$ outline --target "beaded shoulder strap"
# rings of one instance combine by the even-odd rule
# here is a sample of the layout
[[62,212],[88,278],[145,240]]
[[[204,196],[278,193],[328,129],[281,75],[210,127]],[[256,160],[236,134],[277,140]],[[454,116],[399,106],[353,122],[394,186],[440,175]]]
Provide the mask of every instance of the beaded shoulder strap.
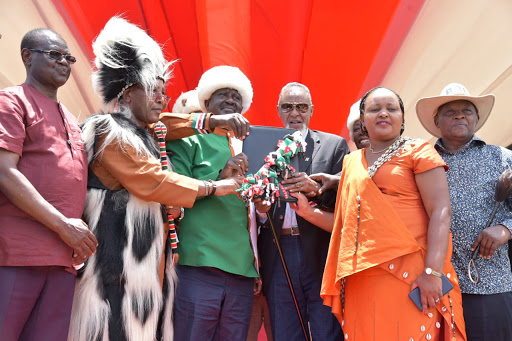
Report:
[[402,149],[413,140],[409,137],[400,137],[390,146],[388,148],[373,164],[373,165],[368,168],[368,173],[371,179],[380,167],[387,161],[391,160],[392,156],[396,153],[401,149]]

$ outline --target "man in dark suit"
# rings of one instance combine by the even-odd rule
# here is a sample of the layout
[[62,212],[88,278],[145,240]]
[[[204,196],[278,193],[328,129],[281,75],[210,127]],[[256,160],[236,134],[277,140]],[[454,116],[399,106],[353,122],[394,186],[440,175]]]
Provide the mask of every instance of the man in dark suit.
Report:
[[[324,306],[320,295],[321,281],[330,239],[330,233],[308,222],[295,214],[288,204],[280,203],[271,204],[261,201],[255,201],[260,223],[260,233],[258,241],[261,261],[261,275],[263,282],[263,290],[268,302],[274,340],[304,340],[304,336],[284,271],[269,224],[264,213],[269,210],[279,238],[304,322],[308,322],[312,339],[326,341],[343,339],[340,325],[328,307]],[[287,187],[302,192],[320,206],[333,210],[337,193],[333,189],[319,195],[320,185],[309,177],[309,174],[318,173],[337,174],[341,173],[343,157],[350,152],[346,141],[338,136],[308,129],[314,108],[309,89],[301,83],[288,83],[281,91],[277,109],[285,127],[301,131],[307,145],[304,157],[299,156],[299,168],[292,178],[285,181]]]

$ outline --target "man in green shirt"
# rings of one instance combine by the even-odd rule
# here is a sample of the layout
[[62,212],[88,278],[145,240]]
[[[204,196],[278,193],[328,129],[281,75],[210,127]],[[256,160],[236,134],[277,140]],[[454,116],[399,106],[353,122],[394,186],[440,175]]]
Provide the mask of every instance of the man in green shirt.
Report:
[[[254,279],[259,277],[254,265],[255,257],[250,243],[248,212],[244,202],[235,195],[221,197],[207,196],[197,200],[193,207],[185,210],[185,215],[180,224],[179,239],[178,285],[175,297],[175,310],[174,324],[176,340],[245,340],[250,320],[253,297]],[[236,149],[241,149],[241,144],[226,130],[218,130],[213,134],[198,135],[177,141],[168,142],[167,147],[173,154],[172,161],[175,172],[208,182],[233,176],[241,176],[246,172],[248,165],[247,157],[242,153],[237,153]],[[197,89],[200,103],[204,112],[210,112],[214,115],[222,115],[235,113],[245,113],[251,105],[253,92],[250,81],[237,67],[219,66],[206,71],[201,78]]]

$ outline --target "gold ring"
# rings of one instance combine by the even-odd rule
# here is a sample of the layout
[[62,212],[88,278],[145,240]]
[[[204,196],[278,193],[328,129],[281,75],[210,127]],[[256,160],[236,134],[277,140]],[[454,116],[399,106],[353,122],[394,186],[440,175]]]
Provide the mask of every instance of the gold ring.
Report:
[[296,189],[297,188],[301,187],[300,181],[299,183],[298,181],[295,185]]

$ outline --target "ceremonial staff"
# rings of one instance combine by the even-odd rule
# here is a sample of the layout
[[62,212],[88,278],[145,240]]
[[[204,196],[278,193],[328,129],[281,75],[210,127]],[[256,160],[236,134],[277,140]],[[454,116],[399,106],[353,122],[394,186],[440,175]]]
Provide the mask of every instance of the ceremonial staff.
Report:
[[[278,142],[278,149],[267,156],[264,164],[256,174],[248,174],[245,178],[239,191],[240,196],[247,202],[254,198],[263,198],[273,203],[277,200],[284,201],[294,201],[296,198],[290,198],[285,188],[279,183],[278,178],[280,175],[289,174],[293,175],[294,169],[290,164],[291,158],[296,156],[297,154],[305,152],[306,144],[302,139],[302,134],[298,131],[291,135],[288,135]],[[304,335],[306,341],[309,341],[309,335],[301,313],[285,259],[275,227],[273,223],[271,215],[267,211],[267,216],[274,238],[275,243],[280,257],[291,294]]]
[[[157,136],[160,152],[160,162],[164,171],[169,171],[166,149],[165,137],[167,132],[166,126],[160,121],[155,124],[154,131]],[[169,225],[169,235],[173,257],[174,259],[174,255],[177,254],[177,247],[178,241],[176,229],[175,224],[175,218],[171,213],[167,212],[167,214]]]

